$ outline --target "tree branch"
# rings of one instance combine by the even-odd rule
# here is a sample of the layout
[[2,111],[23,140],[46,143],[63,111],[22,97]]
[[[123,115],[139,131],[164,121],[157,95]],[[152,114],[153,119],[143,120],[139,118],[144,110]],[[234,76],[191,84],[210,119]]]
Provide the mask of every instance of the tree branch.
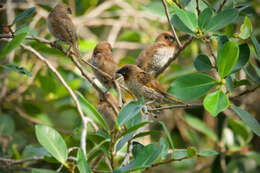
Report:
[[0,157],[0,162],[2,162],[9,166],[11,166],[24,163],[26,162],[35,161],[39,161],[44,160],[44,157],[39,157],[35,156],[33,157],[20,160],[16,160],[4,158]]
[[189,158],[187,157],[182,157],[184,158],[176,159],[175,158],[160,162],[155,163],[153,164],[148,168],[146,169],[150,169],[161,165],[166,164],[177,161],[181,161]]
[[197,107],[201,107],[204,106],[200,103],[196,104],[187,104],[173,105],[162,107],[150,109],[147,110],[150,111],[157,111],[169,109],[184,108],[184,109]]
[[162,0],[162,3],[164,7],[166,16],[171,29],[173,34],[174,34],[174,36],[177,42],[178,47],[181,48],[182,48],[182,45],[179,39],[173,26],[171,23],[169,13],[166,2],[164,1],[166,0]]
[[223,0],[223,2],[220,6],[220,7],[217,12],[217,13],[221,12],[224,6],[227,1],[228,0]]

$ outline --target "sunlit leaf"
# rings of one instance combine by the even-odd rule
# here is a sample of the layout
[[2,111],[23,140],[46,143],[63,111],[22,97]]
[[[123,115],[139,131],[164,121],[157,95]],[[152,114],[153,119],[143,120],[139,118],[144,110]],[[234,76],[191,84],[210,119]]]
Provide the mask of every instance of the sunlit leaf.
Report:
[[26,68],[17,66],[18,65],[12,64],[5,64],[7,65],[3,65],[3,67],[12,71],[25,75],[29,77],[32,77],[32,75]]
[[80,172],[81,173],[90,173],[92,172],[91,169],[88,164],[86,159],[85,158],[84,154],[80,148],[77,153],[77,166]]

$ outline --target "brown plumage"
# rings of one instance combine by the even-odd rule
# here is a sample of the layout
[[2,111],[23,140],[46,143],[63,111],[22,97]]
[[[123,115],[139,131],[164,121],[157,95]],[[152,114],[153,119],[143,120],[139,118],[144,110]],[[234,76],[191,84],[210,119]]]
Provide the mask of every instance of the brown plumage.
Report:
[[80,53],[78,47],[78,38],[76,33],[76,29],[70,17],[69,18],[69,14],[72,14],[72,12],[71,8],[64,4],[60,3],[59,3],[52,9],[47,18],[47,24],[50,31],[59,41],[61,41],[65,42],[70,45],[70,47],[79,57],[80,55]]
[[182,103],[182,102],[172,96],[165,91],[163,87],[159,84],[157,80],[153,78],[151,74],[149,74],[138,67],[139,66],[128,64],[130,65],[126,65],[116,72],[124,76],[124,80],[129,90],[138,98],[145,97],[143,98],[147,101],[154,101],[161,104],[168,103]]
[[[91,58],[91,64],[98,68],[104,72],[110,75],[113,79],[115,78],[115,74],[117,67],[117,65],[114,60],[112,54],[112,49],[110,43],[103,41],[104,42],[100,42],[95,48],[93,54]],[[108,90],[112,87],[114,87],[113,82],[112,80],[105,76],[101,74],[97,70],[93,69],[94,73],[97,78]]]
[[[114,124],[116,119],[116,114],[112,107],[106,100],[104,97],[105,96],[99,96],[99,102],[97,108],[98,111],[103,117],[109,126],[111,130],[114,128]],[[116,106],[118,105],[117,102],[117,100],[111,93],[107,92],[105,97],[113,104]]]
[[136,65],[145,71],[151,74],[154,74],[160,70],[168,61],[170,57],[172,57],[173,54],[175,50],[174,40],[175,41],[174,37],[171,33],[167,32],[164,32],[157,36],[157,37],[154,43],[148,46],[141,52],[136,60]]

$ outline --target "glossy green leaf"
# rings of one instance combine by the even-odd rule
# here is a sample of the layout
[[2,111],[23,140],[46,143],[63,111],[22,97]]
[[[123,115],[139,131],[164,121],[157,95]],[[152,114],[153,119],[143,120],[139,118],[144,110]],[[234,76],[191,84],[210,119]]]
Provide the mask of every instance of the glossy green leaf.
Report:
[[135,133],[135,131],[134,131],[130,133],[129,133],[122,137],[116,145],[116,151],[118,151],[132,138]]
[[134,101],[129,102],[126,106],[125,106],[121,109],[117,117],[117,121],[119,126],[123,126],[126,123],[131,119],[135,117],[140,112],[143,107],[143,106]]
[[26,68],[17,66],[18,65],[12,64],[5,64],[7,65],[3,65],[3,67],[12,71],[25,75],[29,77],[32,77],[32,75]]
[[187,150],[187,155],[189,158],[193,158],[193,157],[197,156],[197,152],[195,147],[191,146],[192,147],[188,147]]
[[193,116],[187,114],[186,116],[185,114],[185,119],[188,124],[195,129],[207,136],[214,141],[218,141],[218,138],[215,132],[213,131],[208,127],[207,127],[205,123],[199,119]]
[[212,17],[213,13],[211,9],[209,8],[205,8],[199,15],[198,20],[198,24],[201,29],[204,29],[210,21]]
[[120,135],[119,137],[125,136],[125,135],[137,130],[138,129],[144,126],[150,122],[142,122],[138,124],[137,124],[130,128],[129,128]]
[[173,150],[173,158],[176,159],[181,159],[187,157],[187,150],[185,149],[177,149]]
[[20,15],[15,18],[12,24],[12,25],[25,18],[29,16],[34,13],[36,8],[35,7],[31,7],[33,8],[30,8],[21,13]]
[[230,74],[229,76],[227,76],[225,80],[226,82],[226,87],[229,92],[232,92],[234,89],[235,88],[233,80]]
[[149,166],[151,164],[157,159],[161,152],[161,147],[156,144],[157,143],[154,143],[150,144],[142,148],[142,149],[138,154],[137,152],[136,161],[135,167],[137,168],[140,167]]
[[244,19],[244,23],[242,24],[240,28],[240,32],[239,36],[241,39],[245,39],[249,38],[252,32],[252,25],[250,19],[246,16]]
[[81,173],[90,173],[92,172],[91,169],[88,164],[86,159],[85,158],[84,154],[80,148],[77,153],[77,166],[80,172]]
[[246,73],[249,78],[255,82],[259,84],[260,84],[260,76],[257,71],[257,67],[253,65],[250,63],[248,63],[245,68],[244,66],[243,69]]
[[66,144],[61,135],[54,129],[48,126],[44,125],[36,125],[35,128],[36,135],[37,139],[39,142],[52,156],[63,164],[65,164],[66,161],[68,157],[68,152]]
[[143,132],[137,134],[131,139],[137,139],[135,138],[143,137],[149,135],[160,135],[160,131],[152,130],[151,131]]
[[97,123],[101,125],[106,129],[109,130],[109,127],[105,120],[103,118],[96,109],[96,108],[87,101],[81,93],[77,92],[76,93],[78,94],[80,103],[81,103],[83,110],[86,114],[87,115],[91,117],[91,119],[92,119]]
[[7,43],[3,49],[1,50],[0,54],[0,58],[1,58],[9,53],[22,43],[22,42],[25,38],[27,34],[28,33],[22,33],[17,35],[11,40],[11,41]]
[[167,158],[169,149],[169,145],[166,139],[164,138],[160,138],[160,146],[162,149],[161,154],[160,155],[163,160]]
[[254,117],[244,110],[243,110],[236,106],[232,105],[231,106],[231,107],[241,119],[247,126],[249,126],[256,135],[260,136],[260,126],[258,122]]
[[238,59],[239,55],[239,48],[236,42],[230,41],[224,44],[223,48],[219,49],[218,53],[217,62],[218,72],[221,78],[223,78],[227,76],[231,71],[232,69],[235,65]]
[[259,61],[260,59],[260,45],[254,34],[252,33],[250,37],[252,42],[253,42],[254,48],[255,48],[258,59]]
[[170,144],[172,150],[173,148],[174,150],[174,144],[172,140],[171,136],[164,122],[160,121],[159,122],[162,126],[164,130],[164,131],[166,134]]
[[35,173],[59,173],[57,172],[52,170],[46,169],[34,169],[36,168],[32,169],[32,171],[30,172]]
[[132,153],[134,157],[135,158],[136,158],[138,153],[144,148],[144,145],[136,141],[133,141],[132,145],[133,145]]
[[176,29],[181,31],[192,35],[195,36],[195,35],[181,20],[180,18],[179,20],[179,18],[176,14],[172,16],[171,21],[172,24]]
[[142,122],[142,115],[140,111],[139,113],[128,121],[126,123],[126,127],[129,128],[130,128]]
[[201,151],[197,154],[200,156],[212,156],[220,154],[214,150],[204,150],[202,151]]
[[238,10],[234,8],[230,9],[227,9],[222,11],[213,17],[211,19],[207,25],[206,24],[205,29],[209,32],[214,32],[222,28],[231,23],[237,18],[238,14]]
[[229,118],[228,120],[228,124],[233,131],[239,135],[245,140],[243,141],[247,141],[250,136],[249,132],[245,125],[244,125],[238,121],[232,118]]
[[174,10],[174,12],[179,18],[191,31],[196,32],[197,28],[197,21],[196,16],[195,14],[188,11],[185,11],[179,8],[177,5],[173,4],[172,6]]
[[39,156],[44,156],[51,157],[51,156],[47,151],[46,149],[40,146],[36,145],[27,145],[23,151],[22,154],[22,159],[28,158],[36,156],[41,157]]
[[217,35],[217,40],[218,44],[217,51],[219,52],[223,47],[225,43],[229,41],[229,38],[225,35],[219,35],[218,37]]
[[184,76],[179,77],[173,82],[168,90],[169,94],[170,93],[177,98],[184,100],[191,100],[202,96],[208,92],[216,83],[216,80],[209,76],[209,75],[197,73],[193,73],[195,74],[182,75]]
[[227,95],[222,91],[216,91],[216,92],[208,94],[204,99],[203,104],[205,109],[210,112],[212,116],[217,116],[219,113],[227,108],[228,108],[229,104],[229,100]]
[[2,114],[0,116],[0,136],[11,136],[13,133],[15,129],[15,125],[13,119],[12,120],[11,116]]
[[209,71],[212,67],[212,65],[207,55],[203,54],[201,54],[197,56],[194,62],[194,65],[197,71],[201,72],[205,72]]
[[236,63],[231,72],[232,73],[236,72],[242,68],[248,61],[250,56],[250,50],[248,44],[244,43],[244,44],[239,45],[239,57]]

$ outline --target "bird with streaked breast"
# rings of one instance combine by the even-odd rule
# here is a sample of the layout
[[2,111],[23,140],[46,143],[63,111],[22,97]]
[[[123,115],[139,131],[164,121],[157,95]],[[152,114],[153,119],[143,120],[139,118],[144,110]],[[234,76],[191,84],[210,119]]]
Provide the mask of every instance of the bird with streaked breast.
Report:
[[170,57],[172,57],[175,50],[175,43],[174,45],[175,40],[174,36],[169,32],[165,32],[158,35],[154,43],[148,46],[144,49],[143,49],[136,60],[135,64],[142,69],[148,73],[153,75],[157,73],[168,61]]
[[102,71],[106,73],[112,77],[112,80],[102,74],[95,69],[93,67],[92,69],[96,77],[108,91],[111,87],[114,87],[115,88],[113,81],[115,78],[115,73],[117,69],[117,65],[113,58],[112,52],[112,48],[109,42],[105,41],[103,41],[96,45],[96,46],[93,52],[93,54],[90,60],[91,64]]
[[175,98],[171,95],[166,92],[164,88],[160,85],[158,81],[152,77],[152,75],[146,72],[137,66],[132,64],[128,64],[119,69],[116,73],[117,73],[121,74],[124,78],[125,83],[128,88],[137,98],[141,98],[142,97],[147,101],[155,101],[155,102],[160,104],[175,103],[184,103],[179,100]]
[[71,8],[66,5],[67,4],[59,3],[52,9],[47,18],[47,24],[49,29],[53,36],[55,36],[58,40],[56,41],[62,41],[70,45],[69,46],[68,53],[71,47],[73,51],[79,58],[80,56],[80,52],[78,46],[78,37],[76,33],[76,28],[68,14],[72,14],[72,12]]

